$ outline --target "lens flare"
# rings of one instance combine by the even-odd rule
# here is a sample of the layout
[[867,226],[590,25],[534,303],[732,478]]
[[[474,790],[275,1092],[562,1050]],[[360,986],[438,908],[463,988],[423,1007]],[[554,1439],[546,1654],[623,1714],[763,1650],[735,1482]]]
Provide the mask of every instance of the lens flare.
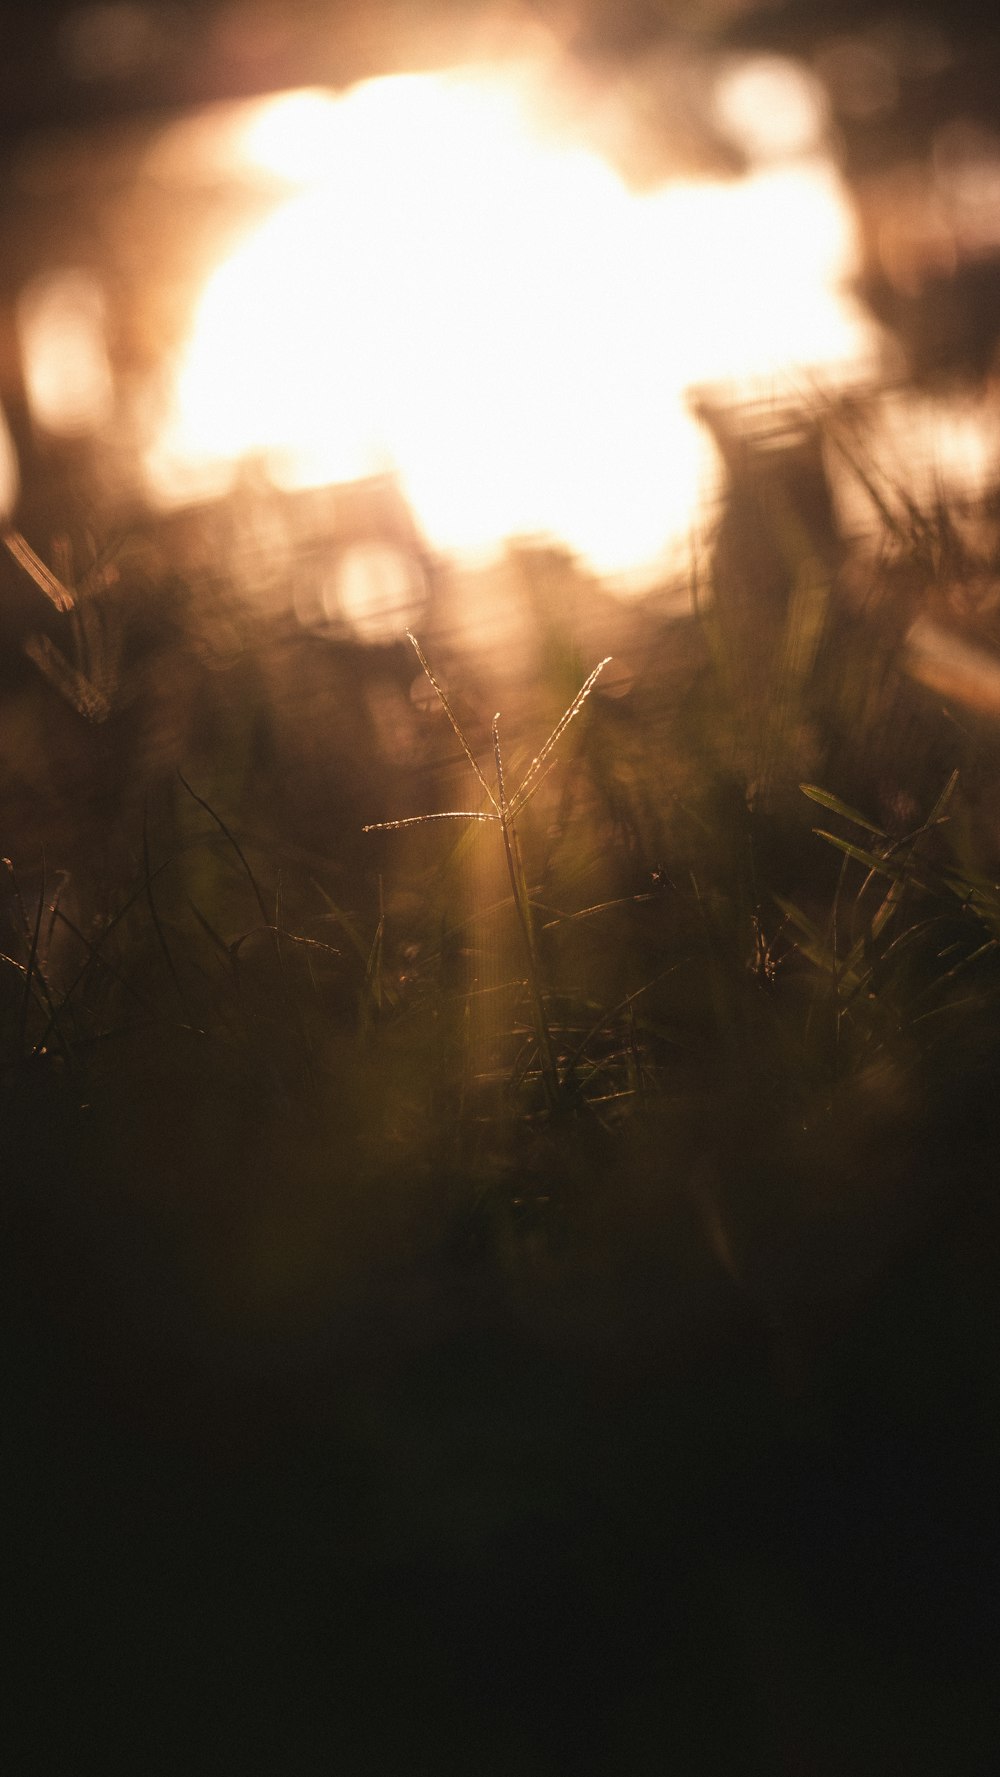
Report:
[[539,104],[536,79],[465,71],[374,79],[338,99],[314,92],[285,96],[258,109],[244,136],[246,163],[295,189],[209,279],[177,377],[175,409],[147,464],[153,492],[162,500],[190,496],[202,473],[216,492],[219,467],[254,454],[277,486],[292,488],[396,474],[432,545],[482,558],[511,536],[554,536],[609,576],[649,571],[681,536],[720,475],[714,448],[688,412],[684,392],[696,383],[765,381],[780,390],[806,366],[839,375],[872,355],[872,336],[845,293],[857,249],[838,177],[822,159],[783,163],[729,184],[673,184],[638,194],[590,148],[560,136]]

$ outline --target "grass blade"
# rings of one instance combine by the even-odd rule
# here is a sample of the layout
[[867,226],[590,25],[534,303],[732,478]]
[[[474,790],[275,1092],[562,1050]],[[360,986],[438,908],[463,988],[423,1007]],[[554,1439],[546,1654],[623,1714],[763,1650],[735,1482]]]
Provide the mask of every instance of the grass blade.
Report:
[[798,786],[802,793],[814,802],[880,838],[886,838],[885,832],[858,811],[832,794],[814,785],[803,783]]
[[9,553],[18,564],[31,578],[59,612],[67,612],[74,608],[75,601],[69,588],[45,565],[20,533],[15,530],[7,530],[2,539]]
[[516,815],[523,807],[536,778],[563,734],[582,708],[592,691],[600,675],[613,657],[608,655],[593,670],[570,705],[565,711],[546,742],[531,764],[511,802],[511,814]]
[[142,842],[146,896],[154,931],[166,964],[167,971],[188,1022],[194,1025],[177,969],[159,914],[153,890],[153,876],[151,864],[148,825],[148,795],[143,808]]
[[79,669],[69,662],[48,636],[36,633],[28,636],[23,643],[23,650],[58,692],[88,721],[99,724],[107,720],[112,710],[108,700]]
[[252,888],[264,925],[270,926],[272,922],[260,887],[243,850],[234,835],[211,805],[195,792],[178,767],[177,774],[181,783],[190,796],[212,819],[234,851],[246,874]]
[[499,814],[486,811],[444,811],[395,820],[367,824],[361,829],[365,833],[381,831],[396,831],[435,822],[454,820],[472,822],[494,822],[500,819]]
[[472,751],[470,744],[443,688],[437,679],[416,637],[411,631],[407,630],[407,635],[414,648],[423,671],[436,694],[471,766],[487,796],[496,815],[500,812],[489,784]]

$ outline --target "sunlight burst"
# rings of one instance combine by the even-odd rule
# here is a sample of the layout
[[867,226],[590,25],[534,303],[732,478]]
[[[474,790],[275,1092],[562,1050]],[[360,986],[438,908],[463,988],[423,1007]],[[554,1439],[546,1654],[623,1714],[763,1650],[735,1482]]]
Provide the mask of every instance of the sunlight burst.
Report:
[[842,374],[872,354],[872,333],[845,293],[857,251],[842,188],[829,162],[810,157],[766,168],[726,184],[675,183],[637,194],[597,154],[549,125],[530,77],[467,71],[373,79],[338,99],[316,92],[287,95],[258,108],[243,138],[245,161],[294,189],[209,279],[177,377],[175,409],[147,464],[153,492],[162,501],[190,498],[203,474],[207,491],[218,492],[220,467],[255,454],[278,487],[299,488],[389,472],[397,475],[431,544],[449,551],[486,554],[511,535],[553,536],[572,546],[597,572],[623,575],[660,564],[720,475],[714,448],[686,409],[685,390],[710,381],[784,388],[805,368]]

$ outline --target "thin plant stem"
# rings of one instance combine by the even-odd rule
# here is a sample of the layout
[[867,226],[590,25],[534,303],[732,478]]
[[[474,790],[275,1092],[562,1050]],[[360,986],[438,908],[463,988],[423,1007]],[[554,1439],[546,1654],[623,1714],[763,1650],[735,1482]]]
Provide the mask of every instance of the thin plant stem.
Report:
[[564,712],[555,728],[536,757],[532,762],[512,800],[511,809],[513,815],[519,813],[534,790],[535,781],[562,735],[577,715],[590,695],[599,677],[612,658],[608,655],[592,671],[572,702]]
[[550,1111],[554,1109],[559,1094],[559,1077],[544,1005],[537,954],[531,920],[531,913],[513,818],[505,793],[502,756],[499,734],[499,713],[493,719],[492,733],[499,797],[500,821],[507,867],[516,911],[523,938],[528,972],[528,979],[538,1044],[541,1076],[547,1104]]
[[[475,756],[446,692],[437,679],[416,637],[408,631],[409,640],[490,805],[486,811],[448,811],[368,824],[364,832],[396,831],[437,821],[496,822],[500,825],[509,880],[527,961],[528,979],[544,1095],[550,1113],[558,1105],[561,1083],[546,1012],[532,918],[532,910],[514,820],[541,785],[555,747],[586,702],[610,656],[596,666],[561,717],[511,797],[507,796],[499,734],[499,714],[493,718],[492,733],[497,789],[495,794]],[[382,927],[381,918],[375,946],[380,942]]]
[[483,771],[475,757],[462,727],[452,708],[447,694],[437,679],[415,635],[407,630],[408,637],[416,653],[423,671],[436,694],[475,774],[487,796],[495,814],[499,815],[498,805]]

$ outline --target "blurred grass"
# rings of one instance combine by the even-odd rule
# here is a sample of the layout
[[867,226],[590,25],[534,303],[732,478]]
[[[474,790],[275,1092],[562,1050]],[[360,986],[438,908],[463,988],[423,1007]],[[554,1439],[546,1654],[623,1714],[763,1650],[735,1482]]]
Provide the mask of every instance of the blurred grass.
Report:
[[[679,619],[617,609],[558,556],[522,547],[508,564],[532,674],[429,625],[425,643],[480,761],[499,704],[512,782],[608,648],[623,676],[598,683],[517,825],[534,954],[528,965],[494,827],[436,824],[364,836],[362,826],[470,803],[470,767],[440,711],[413,699],[406,647],[363,650],[241,612],[210,588],[115,587],[120,686],[99,728],[28,662],[5,691],[12,764],[1,797],[10,860],[0,890],[0,1089],[5,1135],[3,1289],[18,1577],[33,1658],[99,1709],[101,1661],[125,1661],[137,1699],[91,1729],[129,1768],[329,1769],[596,1770],[769,1771],[986,1770],[993,1747],[983,1672],[996,1651],[997,1067],[1000,1060],[1000,899],[994,727],[910,678],[898,600],[946,605],[954,559],[928,547],[929,519],[887,522],[884,608],[851,606],[849,569],[793,518],[779,486],[735,491],[696,613]],[[278,1693],[296,1700],[289,1739],[278,1735]],[[553,1056],[541,1056],[531,970]],[[362,1702],[376,1669],[385,1706]]]

